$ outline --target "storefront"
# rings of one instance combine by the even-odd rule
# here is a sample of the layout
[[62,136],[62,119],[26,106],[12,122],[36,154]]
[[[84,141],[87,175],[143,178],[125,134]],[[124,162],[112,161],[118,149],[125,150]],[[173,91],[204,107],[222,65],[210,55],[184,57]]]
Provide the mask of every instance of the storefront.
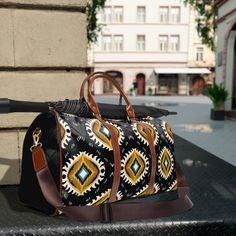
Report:
[[200,94],[206,85],[205,79],[204,78],[205,76],[210,74],[211,72],[209,69],[205,68],[157,68],[154,70],[156,77],[156,84],[155,93],[158,95],[196,95]]

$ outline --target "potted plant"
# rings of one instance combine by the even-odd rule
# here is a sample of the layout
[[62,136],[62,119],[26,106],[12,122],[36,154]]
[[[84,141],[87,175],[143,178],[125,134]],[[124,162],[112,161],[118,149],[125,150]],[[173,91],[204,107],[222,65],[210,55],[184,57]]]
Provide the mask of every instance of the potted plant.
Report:
[[134,88],[130,88],[128,93],[129,93],[130,96],[133,96],[134,94]]
[[153,94],[153,90],[150,86],[147,91],[149,96],[152,96]]
[[227,99],[228,95],[228,92],[222,84],[217,84],[214,82],[211,86],[207,88],[204,94],[205,95],[209,97],[213,103],[213,107],[211,110],[211,119],[214,120],[224,120],[224,113],[225,115],[224,108],[224,104]]

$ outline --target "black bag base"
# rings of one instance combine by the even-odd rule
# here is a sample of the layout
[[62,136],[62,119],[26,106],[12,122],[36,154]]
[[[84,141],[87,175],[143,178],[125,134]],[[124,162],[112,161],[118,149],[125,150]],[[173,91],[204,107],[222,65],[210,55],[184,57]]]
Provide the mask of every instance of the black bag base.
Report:
[[[148,196],[143,196],[132,199],[123,200],[112,203],[110,203],[111,205],[114,204],[118,204],[137,203],[146,203],[164,201],[170,201],[178,199],[178,194],[177,190],[172,191],[160,193],[158,193]],[[40,211],[41,214],[45,214],[49,216],[55,216],[62,215],[64,214],[60,214],[54,207],[48,208],[42,213],[42,206],[38,207],[37,206],[28,204],[21,201],[20,201],[23,206],[37,211]],[[107,203],[102,203],[105,204]]]

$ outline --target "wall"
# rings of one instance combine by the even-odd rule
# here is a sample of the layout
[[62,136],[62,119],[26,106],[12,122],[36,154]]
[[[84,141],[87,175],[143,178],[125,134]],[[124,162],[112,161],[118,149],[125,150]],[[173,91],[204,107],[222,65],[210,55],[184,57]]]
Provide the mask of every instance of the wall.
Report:
[[[62,100],[66,98],[78,98],[79,94],[79,87],[85,75],[84,70],[87,65],[86,13],[85,15],[86,0],[6,0],[0,0],[0,26],[1,30],[0,39],[0,97],[22,100],[39,101]],[[25,113],[9,114],[1,115],[0,120],[0,184],[14,184],[19,183],[20,178],[22,145],[25,133],[27,128],[37,114]]]
[[[202,67],[207,68],[205,67],[211,68],[215,66],[215,53],[207,46],[202,44],[202,41],[198,34],[197,29],[196,31],[197,25],[197,24],[196,20],[198,16],[198,13],[194,11],[195,10],[191,8],[189,16],[189,40],[188,59],[188,66],[191,67]],[[196,48],[200,46],[201,47],[203,47],[204,52],[204,56],[203,61],[196,61]]]
[[[216,58],[216,79],[217,83],[224,83],[229,93],[229,98],[233,97],[232,96],[233,78],[233,63],[234,57],[233,53],[234,45],[236,38],[236,32],[231,30],[231,29],[236,22],[236,5],[234,0],[228,0],[223,5],[219,7],[218,15],[219,15],[218,19],[217,32]],[[232,100],[228,99],[225,104],[225,110],[232,110]],[[227,35],[229,36],[227,39]]]

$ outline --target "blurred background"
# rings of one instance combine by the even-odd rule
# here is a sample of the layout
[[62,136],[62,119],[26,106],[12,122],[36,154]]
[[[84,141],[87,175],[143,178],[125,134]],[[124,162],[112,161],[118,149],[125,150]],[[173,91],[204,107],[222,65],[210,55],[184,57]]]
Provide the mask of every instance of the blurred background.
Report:
[[[98,23],[101,27],[96,43],[92,44],[90,53],[91,66],[94,67],[95,71],[100,70],[105,71],[111,75],[117,80],[127,93],[134,95],[197,95],[201,94],[204,87],[211,84],[215,78],[215,53],[208,46],[203,44],[199,32],[197,32],[197,20],[202,17],[195,9],[182,1],[178,0],[173,0],[167,1],[163,0],[129,1],[123,1],[107,0],[105,6],[98,14]],[[109,82],[98,81],[94,88],[94,94],[112,94],[114,91]]]
[[[128,1],[106,0],[103,8],[99,10],[97,15],[99,28],[96,40],[89,48],[89,63],[94,71],[105,71],[115,78],[123,88],[131,97],[133,104],[142,104],[160,107],[179,112],[177,116],[164,117],[172,126],[174,132],[236,166],[236,125],[235,121],[236,113],[236,0],[205,0],[199,1],[195,0],[158,0]],[[97,97],[97,101],[104,102],[109,101],[118,102],[110,95],[116,93],[115,88],[111,86],[110,81],[95,81],[94,92]]]

